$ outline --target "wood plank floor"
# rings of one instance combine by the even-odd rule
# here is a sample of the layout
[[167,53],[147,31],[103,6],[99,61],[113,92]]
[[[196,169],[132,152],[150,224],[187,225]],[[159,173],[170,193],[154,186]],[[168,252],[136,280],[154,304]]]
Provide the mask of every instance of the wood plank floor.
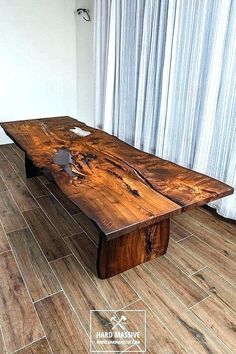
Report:
[[[0,146],[0,354],[90,354],[89,337],[90,310],[134,310],[145,310],[147,317],[147,354],[174,354],[189,353],[193,354],[236,353],[236,223],[219,217],[212,211],[206,208],[199,208],[177,216],[171,221],[171,238],[167,254],[164,256],[109,279],[99,280],[94,273],[98,238],[97,229],[76,206],[67,199],[57,187],[42,177],[26,179],[24,173],[24,155],[20,149],[13,144]],[[107,318],[99,316],[96,325],[102,328],[106,324]]]

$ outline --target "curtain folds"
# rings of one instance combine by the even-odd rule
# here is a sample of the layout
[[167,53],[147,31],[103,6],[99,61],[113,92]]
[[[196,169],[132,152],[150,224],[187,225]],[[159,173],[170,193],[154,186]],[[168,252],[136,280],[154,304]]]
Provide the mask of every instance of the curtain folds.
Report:
[[[219,179],[236,188],[236,0],[207,0],[203,1],[187,0],[95,0],[95,16],[96,20],[95,37],[96,84],[95,125],[115,135],[138,148]],[[236,220],[236,194],[210,204],[222,215]]]

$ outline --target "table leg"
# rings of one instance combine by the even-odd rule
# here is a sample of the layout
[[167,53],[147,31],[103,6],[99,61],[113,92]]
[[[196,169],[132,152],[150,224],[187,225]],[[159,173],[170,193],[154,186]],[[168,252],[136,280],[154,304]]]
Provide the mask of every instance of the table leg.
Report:
[[28,156],[29,155],[25,154],[25,166],[26,178],[29,178],[39,176],[42,174],[39,168],[36,167],[33,162]]
[[97,273],[100,279],[108,278],[145,262],[153,259],[166,253],[169,239],[170,221],[168,219],[155,224],[130,233],[114,239],[107,241],[101,235],[99,241],[97,261]]

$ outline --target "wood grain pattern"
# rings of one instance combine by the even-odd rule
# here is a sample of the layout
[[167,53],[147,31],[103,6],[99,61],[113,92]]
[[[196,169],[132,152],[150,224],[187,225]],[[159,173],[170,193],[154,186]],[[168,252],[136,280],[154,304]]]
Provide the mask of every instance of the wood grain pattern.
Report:
[[[8,135],[13,138],[32,159],[38,168],[43,168],[50,172],[56,182],[65,194],[70,197],[89,218],[95,221],[106,237],[110,239],[160,221],[189,208],[204,204],[212,200],[228,195],[234,192],[232,188],[214,179],[137,150],[113,136],[101,131],[90,127],[69,117],[58,117],[56,118],[2,123],[1,125]],[[53,158],[63,151],[59,149],[66,149],[70,153],[68,163],[62,164],[52,163]],[[69,130],[78,127],[89,134],[82,137]]]
[[16,203],[21,211],[24,211],[33,209],[38,208],[38,206],[34,199],[22,181],[16,176],[12,175],[12,177],[5,180],[6,186],[7,184],[8,189],[16,202]]
[[190,275],[204,268],[205,264],[204,262],[200,262],[199,258],[194,256],[196,255],[193,252],[192,254],[187,251],[177,243],[173,242],[170,238],[168,249],[165,257],[168,259],[180,269],[185,273],[188,275]]
[[36,208],[38,207],[37,204],[27,188],[20,178],[18,177],[13,169],[9,163],[5,160],[5,159],[1,161],[0,166],[0,173],[4,179],[5,184],[16,202],[18,206],[21,211],[24,211]]
[[30,210],[23,213],[24,216],[32,231],[44,253],[48,261],[51,261],[64,256],[70,254],[70,252],[64,241],[51,223],[40,209],[33,209],[35,210]]
[[149,226],[135,232],[130,233],[108,241],[101,237],[100,238],[98,249],[97,268],[97,274],[102,279],[113,276],[147,261],[151,260],[166,253],[169,239],[169,220],[165,220],[152,226]]
[[[48,183],[46,185],[49,190],[53,195],[64,207],[71,215],[73,215],[81,212],[79,208],[67,197],[55,183],[49,182],[47,179]],[[41,179],[43,176],[39,177],[37,177]]]
[[25,184],[35,198],[39,198],[39,197],[48,195],[50,194],[48,190],[41,182],[38,178],[39,177],[34,177],[36,178],[31,178],[29,179],[23,178],[23,180]]
[[75,354],[82,353],[84,354],[89,353],[89,345],[88,338],[85,331],[82,327],[75,315],[63,293],[59,293],[36,303],[36,309],[39,315],[41,321],[45,330],[47,338],[54,353],[59,354]]
[[31,232],[27,229],[23,229],[8,234],[8,237],[11,244],[21,271],[32,298],[34,302],[35,301],[54,293],[59,291],[61,288],[50,267],[47,261],[35,240]]
[[1,221],[0,224],[0,253],[10,250],[10,247],[8,242],[7,239],[5,232],[1,224]]
[[[146,353],[151,354],[157,353],[160,354],[182,354],[186,353],[183,347],[181,347],[168,330],[166,326],[164,326],[154,314],[142,300],[139,301],[131,305],[126,308],[128,310],[146,310],[146,335],[147,335],[146,339],[147,343],[146,348]],[[132,323],[132,327],[140,330],[142,323]]]
[[218,226],[219,228],[226,229],[230,229],[230,228],[236,231],[236,221],[228,218],[223,217],[216,212],[216,210],[206,205],[202,208],[198,208],[201,209],[201,212],[207,214],[207,216],[211,222],[214,220],[215,220],[215,222]]
[[166,258],[162,257],[163,258],[156,259],[152,261],[147,263],[146,266],[158,279],[160,279],[163,284],[175,294],[177,298],[181,301],[188,307],[190,307],[208,297],[208,293],[207,293],[189,278],[185,274]]
[[2,145],[0,146],[0,150],[3,155],[7,161],[9,161],[16,172],[17,174],[23,178],[25,178],[25,168],[24,164],[22,160],[19,156],[12,148],[11,144],[5,144],[7,145]]
[[42,337],[43,333],[39,322],[29,296],[24,285],[23,281],[11,252],[7,252],[0,255],[0,276],[1,280],[0,287],[0,322],[5,340],[6,346],[8,351],[11,352],[15,351]]
[[52,353],[49,347],[47,340],[44,338],[40,340],[18,351],[14,354],[50,354]]
[[[178,223],[186,228],[189,232],[194,233],[195,236],[212,247],[223,255],[235,262],[236,260],[236,244],[231,243],[231,240],[227,240],[227,234],[226,230],[224,233],[209,225],[204,224],[198,219],[192,217],[190,213],[186,213],[175,219]],[[231,233],[229,237],[232,237]]]
[[216,353],[220,354],[225,353],[230,353],[226,346],[210,331],[203,325],[201,321],[182,304],[174,295],[143,266],[138,266],[137,268],[131,269],[121,275],[127,280],[127,281],[137,292],[145,303],[149,306],[168,329],[173,333],[180,344],[185,349],[187,353],[195,354],[206,353]]
[[53,196],[47,196],[45,197],[39,198],[38,201],[41,207],[49,218],[52,223],[58,231],[62,237],[66,237],[74,235],[79,233],[83,231],[80,227],[71,216],[60,204]]
[[211,269],[217,273],[234,286],[236,283],[236,264],[231,261],[207,245],[203,243],[195,237],[192,236],[187,239],[180,241],[180,244],[188,251],[196,257],[203,263],[211,267]]
[[139,299],[138,295],[134,291],[124,279],[120,274],[116,276],[111,278],[102,280],[97,277],[96,271],[97,248],[94,244],[88,237],[86,234],[82,234],[74,236],[67,238],[67,243],[69,247],[75,256],[83,265],[94,283],[97,287],[103,296],[109,303],[112,309],[118,309],[122,308]]
[[[97,279],[97,267],[96,269],[97,256],[98,248],[97,247],[85,233],[81,233],[81,234],[70,237],[66,239],[67,244],[70,249],[75,256],[85,267],[89,274],[94,274]],[[98,279],[102,284],[107,282],[105,281],[107,280],[102,281]]]
[[191,233],[187,230],[185,229],[173,220],[171,220],[170,233],[171,238],[177,242],[191,235]]
[[13,149],[19,156],[23,161],[25,157],[25,155],[24,151],[15,144],[11,144],[11,145]]
[[0,146],[0,170],[1,176],[5,179],[9,178],[12,175],[16,176],[17,175],[15,170],[12,166],[10,162],[3,154],[1,150],[1,144]]
[[73,255],[68,257],[59,259],[51,264],[65,292],[77,313],[83,324],[87,332],[89,333],[90,327],[90,310],[97,309],[109,309],[110,307],[92,281],[88,275]]
[[[55,180],[64,193],[83,210],[91,219],[95,221],[105,234],[110,237],[117,237],[122,234],[132,231],[137,223],[142,227],[163,219],[175,213],[180,212],[181,208],[176,204],[163,196],[151,188],[143,180],[132,168],[118,159],[104,153],[105,150],[94,150],[95,146],[90,144],[88,140],[89,136],[85,140],[68,130],[75,125],[75,120],[69,118],[69,126],[66,118],[60,120],[56,119],[32,121],[27,121],[26,126],[26,130],[22,125],[23,141],[17,141],[32,159],[37,167],[42,168],[46,168],[53,176]],[[73,158],[77,160],[75,171],[77,171],[76,177],[71,177],[65,172],[61,166],[51,163],[53,157],[57,151],[63,147],[62,142],[63,136],[65,140],[64,147],[68,146],[68,135],[74,138],[69,140],[73,143]],[[46,149],[43,153],[43,161],[39,157],[39,152],[35,151],[32,147],[37,148],[39,140]],[[103,206],[107,205],[111,208],[109,214],[102,212],[101,204],[100,200],[102,200]],[[50,129],[55,129],[56,133],[49,134]],[[79,165],[83,169],[82,174],[78,172]],[[30,134],[25,132],[31,125]],[[82,175],[86,176],[83,182],[80,176]],[[62,130],[62,123],[65,128],[64,133]],[[46,126],[51,122],[55,123],[50,126]],[[98,173],[97,165],[102,172]],[[21,129],[19,125],[18,134]],[[40,150],[40,154],[42,157],[42,150]],[[35,138],[31,139],[35,133]],[[100,210],[101,216],[97,211]],[[27,140],[27,148],[25,145]],[[30,142],[30,150],[28,148]]]
[[[111,312],[100,313],[99,310],[110,310],[111,308],[81,265],[75,258],[74,256],[69,256],[52,262],[53,268],[65,292],[88,334],[90,330],[90,310],[98,310],[95,317],[95,321],[93,321],[93,329],[97,331],[104,331],[111,327]],[[105,346],[102,348],[107,351],[118,350],[118,352],[122,352],[122,346],[117,345]]]
[[74,218],[77,222],[92,240],[98,245],[99,242],[100,232],[99,230],[93,222],[93,221],[88,218],[84,213],[81,212],[78,214],[73,215]]
[[3,339],[1,328],[0,329],[0,354],[6,354],[6,351]]
[[38,178],[33,178],[27,179],[22,171],[23,170],[24,172],[25,165],[25,161],[21,159],[13,153],[14,154],[11,154],[11,150],[7,151],[7,160],[6,158],[1,152],[1,146],[0,149],[1,157],[0,162],[0,174],[4,174],[3,175],[7,181],[10,176],[16,176],[20,177],[22,181],[29,190],[30,192],[35,198],[50,194],[47,188],[43,185]]
[[[159,353],[186,353],[190,354],[203,353],[209,354],[234,352],[231,338],[233,331],[232,313],[235,313],[235,287],[228,282],[236,278],[232,266],[233,262],[214,250],[208,243],[206,238],[204,242],[199,238],[193,244],[191,235],[184,241],[182,237],[185,231],[177,220],[175,231],[177,243],[171,240],[169,250],[165,256],[150,262],[158,264],[161,260],[162,267],[158,268],[153,277],[154,269],[150,272],[147,268],[149,262],[145,265],[106,280],[100,280],[89,270],[96,262],[96,245],[84,234],[77,235],[65,239],[70,249],[87,272],[86,277],[91,280],[80,282],[81,274],[73,270],[74,277],[69,276],[69,282],[82,283],[80,291],[75,293],[74,297],[78,297],[85,287],[85,298],[89,290],[93,296],[95,286],[97,291],[112,308],[121,308],[141,296],[143,300],[130,305],[127,309],[147,309],[148,345],[147,349],[150,354]],[[185,214],[191,216],[190,225],[194,224],[193,235],[198,233],[198,224],[203,224],[206,232],[213,236],[212,229],[217,234],[225,235],[226,240],[234,244],[235,233],[234,224],[220,219],[202,208],[190,211]],[[191,310],[186,308],[187,301],[193,301],[194,296],[198,297],[198,289],[195,295],[191,287],[187,288],[188,276],[201,288],[220,304],[220,308],[215,309],[211,302],[205,305],[211,308],[206,311],[200,305],[205,303],[206,299],[194,306],[200,312],[195,315]],[[36,343],[30,344],[16,353],[25,354],[42,354],[44,349],[35,345],[41,341],[37,339]],[[57,327],[52,324],[50,326],[51,334],[55,341],[60,341],[57,345],[61,347],[61,335],[57,331]],[[187,281],[183,277],[183,285],[181,281],[182,277],[178,278],[179,271],[173,271],[176,267],[182,270]],[[78,353],[78,349],[73,347],[73,342],[68,349],[69,353]],[[84,308],[78,305],[85,319],[89,306]],[[63,317],[59,304],[53,311],[58,311],[55,316]],[[67,272],[72,273],[70,265],[68,271],[65,265],[64,270],[65,282],[68,275]],[[70,339],[62,339],[62,347],[66,346]],[[166,272],[169,279],[164,278],[164,267],[167,263]],[[0,277],[2,287],[2,272],[6,270],[1,266]],[[144,274],[136,270],[141,268],[145,270]],[[180,297],[182,287],[186,289]],[[66,314],[62,321],[68,321]],[[99,318],[97,326],[102,324]],[[28,352],[31,348],[37,352]],[[66,331],[65,337],[71,335]],[[149,307],[151,311],[151,317],[149,317]],[[166,258],[172,262],[166,263]],[[89,282],[93,284],[92,291]],[[216,331],[221,331],[219,337]],[[81,335],[82,341],[86,335]],[[0,314],[0,328],[1,326],[1,312]],[[52,320],[49,314],[47,319]],[[21,252],[21,244],[18,248]],[[230,348],[227,347],[230,340]],[[53,352],[57,353],[56,347]],[[191,241],[187,244],[187,239]],[[134,324],[138,326],[140,322]],[[0,157],[0,166],[2,161]],[[16,242],[20,243],[20,239]]]
[[0,192],[2,192],[7,190],[6,186],[1,176],[0,179]]
[[0,219],[6,232],[6,233],[22,228],[26,227],[26,224],[12,197],[8,191],[4,192],[0,192]]
[[45,185],[51,184],[50,183],[50,181],[45,177],[46,176],[42,174],[41,176],[38,176],[38,179]]
[[212,297],[217,299],[221,304],[236,312],[236,306],[235,287],[233,286],[209,268],[208,267],[193,275],[192,278],[195,282],[211,295]]
[[[221,304],[213,298],[209,297],[209,298],[193,307],[192,310],[201,320],[204,323],[216,334],[218,338],[222,340],[225,343],[227,343],[228,348],[234,352],[236,351],[236,338],[235,334],[236,322],[236,314],[227,309]],[[214,314],[214,316],[211,315]]]
[[[217,236],[221,236],[222,239],[222,233],[224,236],[224,240],[228,241],[234,244],[236,244],[236,236],[235,238],[236,231],[236,227],[235,228],[232,226],[236,226],[236,222],[235,220],[228,220],[224,218],[225,221],[221,220],[224,219],[218,215],[213,214],[213,212],[209,213],[206,208],[198,208],[187,212],[190,217],[190,223],[192,224],[192,220],[194,220],[194,223],[201,224],[205,228],[206,232],[212,234],[212,232],[216,233]],[[191,225],[188,225],[188,227],[191,227]]]

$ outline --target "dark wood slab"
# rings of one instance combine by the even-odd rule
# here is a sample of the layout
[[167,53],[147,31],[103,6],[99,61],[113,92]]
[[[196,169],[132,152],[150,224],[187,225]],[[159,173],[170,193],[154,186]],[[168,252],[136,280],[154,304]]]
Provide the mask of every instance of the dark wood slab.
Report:
[[[138,150],[110,135],[102,131],[87,126],[83,123],[69,117],[56,117],[54,118],[1,123],[3,129],[26,153],[32,160],[35,166],[53,178],[60,188],[89,218],[93,220],[108,240],[161,221],[190,208],[201,205],[218,198],[231,194],[234,190],[225,184],[207,176]],[[76,127],[80,128],[79,136],[72,130]]]
[[98,276],[103,279],[116,275],[140,264],[151,260],[166,253],[169,239],[169,220],[165,220],[154,225],[143,228],[141,230],[135,231],[111,240],[107,241],[102,238],[100,238],[98,250],[97,267]]

